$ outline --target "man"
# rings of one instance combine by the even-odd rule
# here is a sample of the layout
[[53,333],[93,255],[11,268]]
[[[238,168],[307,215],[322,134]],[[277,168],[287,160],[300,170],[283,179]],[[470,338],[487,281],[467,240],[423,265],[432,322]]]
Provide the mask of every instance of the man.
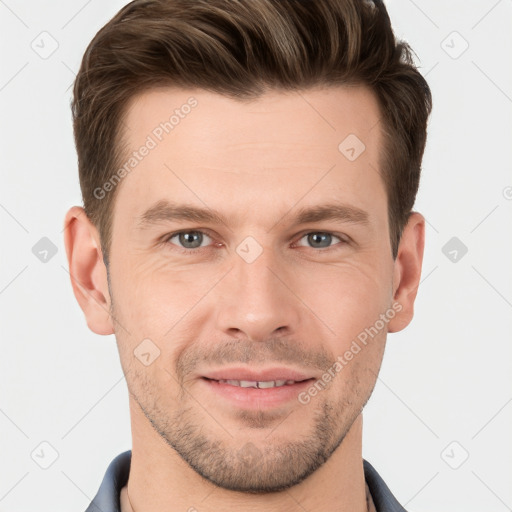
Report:
[[388,335],[409,325],[420,277],[424,242],[424,217],[413,211],[432,100],[428,86],[413,64],[408,46],[395,40],[384,4],[353,0],[136,0],[122,9],[94,38],[85,54],[74,88],[73,115],[84,208],[72,207],[65,217],[65,242],[73,289],[91,330],[100,335],[115,334],[129,392],[133,447],[113,460],[87,512],[226,511],[404,511],[375,469],[362,456],[362,411],[374,388]]

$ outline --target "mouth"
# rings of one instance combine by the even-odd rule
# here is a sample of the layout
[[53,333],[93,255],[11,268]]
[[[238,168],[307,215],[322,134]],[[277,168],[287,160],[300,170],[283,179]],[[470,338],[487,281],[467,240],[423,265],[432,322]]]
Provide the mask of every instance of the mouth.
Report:
[[276,388],[286,386],[291,386],[303,382],[315,380],[311,378],[309,379],[297,380],[273,380],[261,381],[245,380],[223,379],[211,379],[203,376],[204,379],[232,386],[244,388],[250,388],[265,389]]
[[316,378],[302,372],[281,368],[270,369],[261,371],[255,371],[244,368],[228,369],[210,372],[199,379],[204,385],[206,392],[214,395],[216,401],[220,399],[222,403],[240,409],[268,409],[297,402],[299,393],[315,382]]

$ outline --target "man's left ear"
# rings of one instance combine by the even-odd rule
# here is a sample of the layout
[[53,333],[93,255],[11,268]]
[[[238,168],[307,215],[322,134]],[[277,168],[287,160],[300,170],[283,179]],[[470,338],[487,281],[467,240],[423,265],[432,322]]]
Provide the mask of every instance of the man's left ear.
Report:
[[411,212],[407,223],[403,230],[396,259],[394,264],[393,285],[393,302],[396,303],[394,308],[397,313],[394,318],[389,321],[388,326],[388,332],[397,332],[403,329],[411,322],[414,312],[414,303],[418,289],[421,273],[424,249],[425,233],[425,220],[423,216],[416,212]]

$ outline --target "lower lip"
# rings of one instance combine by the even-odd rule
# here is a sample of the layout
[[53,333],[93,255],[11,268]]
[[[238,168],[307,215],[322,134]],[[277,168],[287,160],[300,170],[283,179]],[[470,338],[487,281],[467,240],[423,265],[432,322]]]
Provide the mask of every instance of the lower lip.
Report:
[[316,379],[311,379],[300,382],[294,384],[277,387],[260,389],[251,387],[244,388],[204,378],[201,381],[212,391],[217,395],[229,401],[236,406],[247,409],[256,409],[276,407],[287,403],[293,400],[297,401],[299,393],[310,386]]

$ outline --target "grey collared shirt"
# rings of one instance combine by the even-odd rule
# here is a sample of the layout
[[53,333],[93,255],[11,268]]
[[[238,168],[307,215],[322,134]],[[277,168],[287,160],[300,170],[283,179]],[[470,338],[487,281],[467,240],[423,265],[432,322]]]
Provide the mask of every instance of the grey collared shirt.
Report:
[[[131,459],[131,449],[116,456],[108,467],[99,489],[95,497],[85,512],[121,512],[120,503],[120,494],[121,490],[127,483],[129,474]],[[364,472],[367,485],[376,508],[377,512],[406,512],[393,495],[381,477],[369,462],[363,459]]]

